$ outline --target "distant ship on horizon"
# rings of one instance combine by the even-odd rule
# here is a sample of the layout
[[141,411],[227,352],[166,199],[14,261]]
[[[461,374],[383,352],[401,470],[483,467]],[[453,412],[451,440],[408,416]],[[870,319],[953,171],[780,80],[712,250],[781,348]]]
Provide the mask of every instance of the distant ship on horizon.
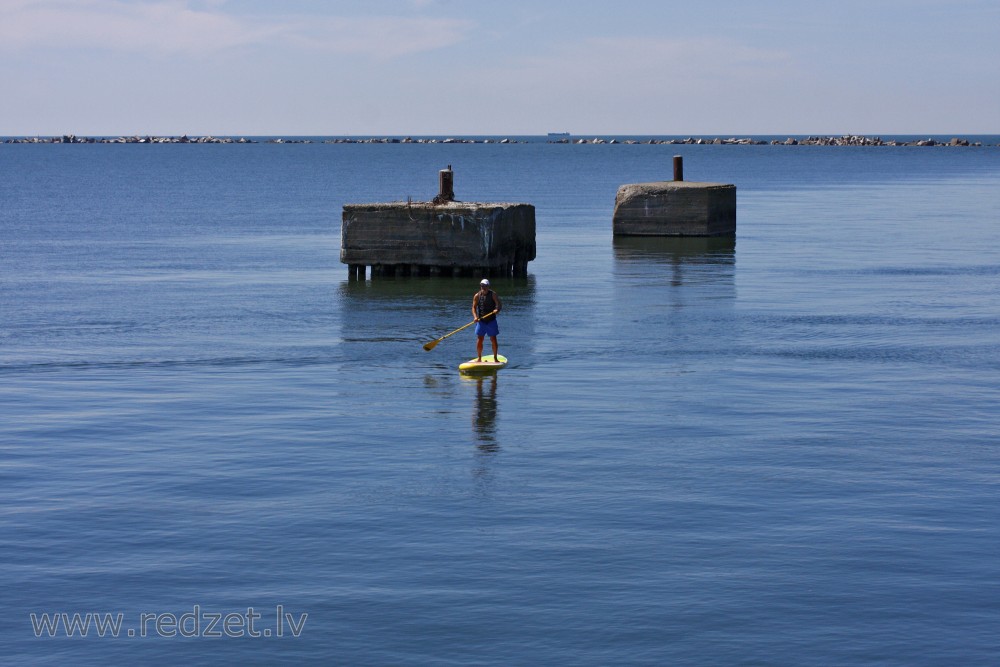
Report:
[[571,133],[567,132],[549,132],[546,136],[553,137],[569,137]]

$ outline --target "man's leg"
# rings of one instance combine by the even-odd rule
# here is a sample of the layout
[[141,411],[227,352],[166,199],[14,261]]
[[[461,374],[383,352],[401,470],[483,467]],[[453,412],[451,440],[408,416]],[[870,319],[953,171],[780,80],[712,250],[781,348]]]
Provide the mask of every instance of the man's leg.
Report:
[[477,353],[478,361],[482,362],[482,353],[484,338],[483,334],[477,337]]
[[497,355],[498,353],[498,344],[496,335],[490,337],[494,357],[494,361],[498,361]]

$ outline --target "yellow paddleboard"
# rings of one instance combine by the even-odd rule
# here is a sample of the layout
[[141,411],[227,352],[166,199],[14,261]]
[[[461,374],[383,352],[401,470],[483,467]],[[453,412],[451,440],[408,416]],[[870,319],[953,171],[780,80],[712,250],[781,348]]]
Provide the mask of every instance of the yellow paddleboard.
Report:
[[459,371],[468,374],[485,373],[492,372],[504,367],[507,363],[507,359],[502,355],[497,355],[494,359],[494,355],[483,355],[481,363],[474,358],[459,365]]

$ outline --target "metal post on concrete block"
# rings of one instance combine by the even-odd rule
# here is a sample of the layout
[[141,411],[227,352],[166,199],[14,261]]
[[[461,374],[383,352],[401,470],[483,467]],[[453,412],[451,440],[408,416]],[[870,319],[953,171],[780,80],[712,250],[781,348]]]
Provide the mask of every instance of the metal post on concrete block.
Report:
[[447,168],[439,171],[439,194],[436,200],[443,202],[450,201],[454,201],[455,197],[454,188],[454,173],[450,164]]
[[683,157],[679,155],[675,155],[673,158],[673,181],[684,181],[683,172]]

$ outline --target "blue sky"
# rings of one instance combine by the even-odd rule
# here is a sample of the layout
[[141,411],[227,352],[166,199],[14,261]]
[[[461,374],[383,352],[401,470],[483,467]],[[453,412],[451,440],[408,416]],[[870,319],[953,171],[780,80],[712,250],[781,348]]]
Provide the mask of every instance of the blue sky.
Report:
[[245,135],[530,134],[565,130],[576,134],[1000,134],[1000,0],[741,1],[449,0],[0,0],[0,135],[193,134]]

